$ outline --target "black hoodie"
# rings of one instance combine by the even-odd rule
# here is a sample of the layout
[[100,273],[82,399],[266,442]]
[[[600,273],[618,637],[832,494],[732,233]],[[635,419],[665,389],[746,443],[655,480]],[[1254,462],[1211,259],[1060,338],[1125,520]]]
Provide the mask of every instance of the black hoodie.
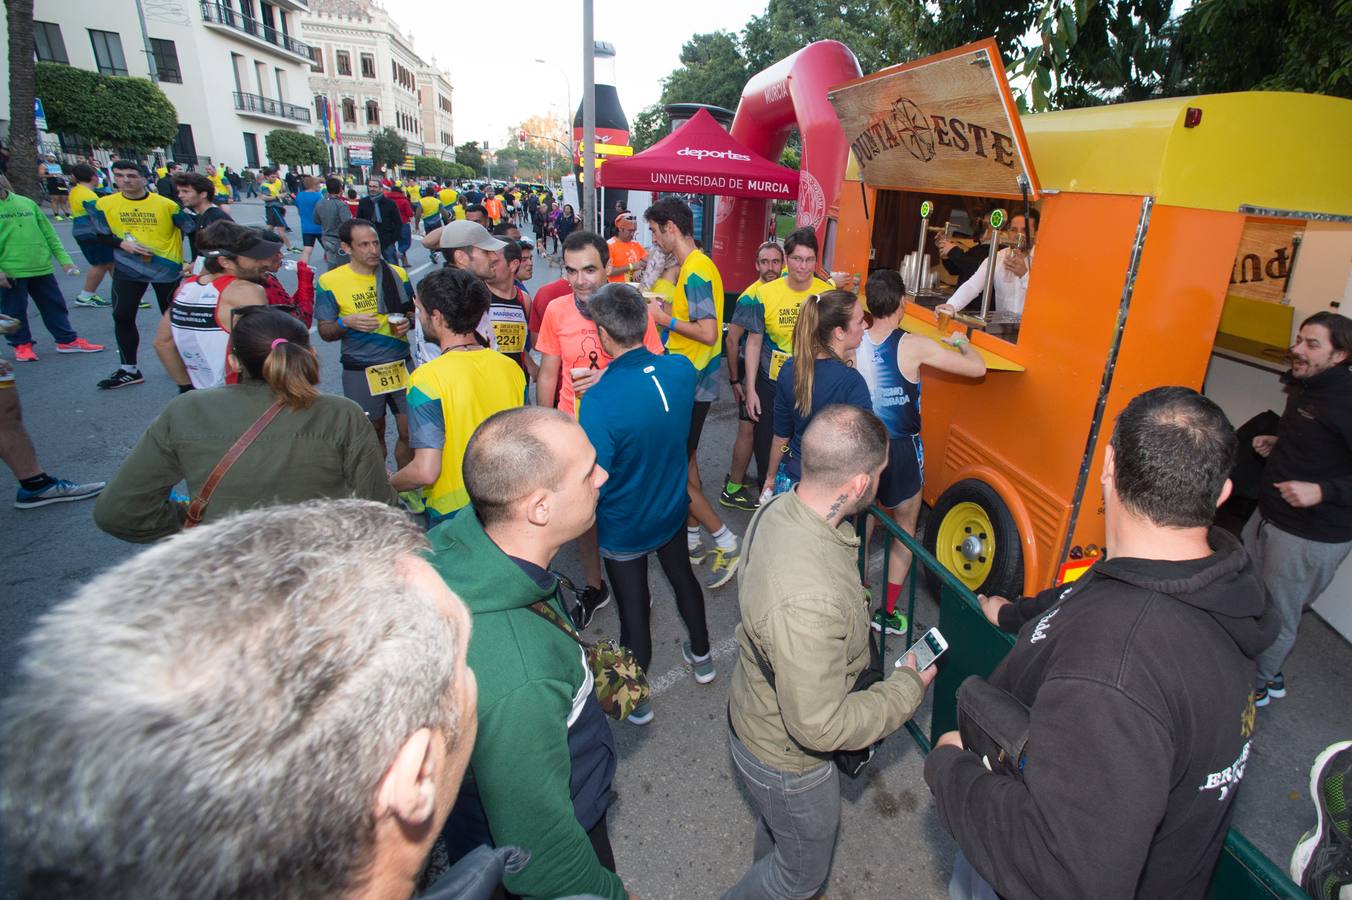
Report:
[[[1308,540],[1331,543],[1352,542],[1352,368],[1335,366],[1307,379],[1297,379],[1287,373],[1281,379],[1288,387],[1288,400],[1277,431],[1278,440],[1269,457],[1258,496],[1262,515],[1283,531]],[[1273,484],[1289,480],[1315,482],[1322,488],[1322,503],[1302,509],[1286,504]]]
[[1255,713],[1251,692],[1256,657],[1276,637],[1278,622],[1254,567],[1234,536],[1214,528],[1209,537],[1214,554],[1184,563],[1128,558],[1103,559],[1073,585],[1054,588],[1005,609],[1002,627],[1023,623],[1015,645],[989,679],[1032,708],[1023,783],[987,771],[975,754],[943,746],[930,753],[924,769],[942,820],[976,870],[1007,898],[1202,898],[1228,829],[1235,792],[1248,758]]

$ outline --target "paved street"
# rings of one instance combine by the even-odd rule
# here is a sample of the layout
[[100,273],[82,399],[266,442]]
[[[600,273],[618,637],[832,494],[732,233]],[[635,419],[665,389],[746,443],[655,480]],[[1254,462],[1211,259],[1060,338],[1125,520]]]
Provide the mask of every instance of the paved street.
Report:
[[[653,566],[655,653],[651,669],[656,719],[649,727],[615,726],[621,758],[610,822],[620,872],[630,888],[643,898],[715,897],[737,880],[749,863],[754,822],[726,754],[724,709],[735,650],[736,581],[706,595],[718,677],[711,685],[696,685],[680,657],[681,628],[670,592]],[[176,393],[149,346],[158,317],[154,309],[141,311],[141,364],[148,383],[111,392],[96,391],[95,383],[117,365],[109,310],[71,309],[79,335],[109,348],[98,355],[59,355],[34,314],[39,363],[16,364],[19,395],[43,466],[53,475],[79,481],[107,480],[153,418]],[[1316,617],[1307,615],[1296,654],[1286,671],[1292,695],[1261,712],[1258,739],[1240,795],[1238,825],[1284,868],[1290,848],[1314,816],[1306,794],[1306,770],[1315,752],[1333,740],[1352,735],[1347,698],[1352,695],[1352,649]],[[829,892],[832,898],[943,897],[955,846],[937,824],[918,749],[904,732],[889,739],[863,780],[845,784],[842,832]],[[91,523],[91,503],[60,504],[31,511],[16,510],[0,503],[0,528],[8,538],[0,638],[0,692],[6,691],[18,656],[18,643],[45,609],[139,549],[103,534]],[[731,403],[714,405],[699,454],[708,494],[715,494],[726,467],[737,418]],[[323,363],[324,391],[338,392],[337,346],[316,341]],[[617,635],[618,625],[613,604],[598,615],[591,633]],[[247,202],[232,209],[238,222],[261,224],[262,205]],[[532,289],[559,276],[559,269],[538,255]],[[415,281],[431,265],[425,252],[414,244],[411,270]],[[745,530],[748,514],[722,510],[737,534]],[[938,618],[927,600],[916,613],[919,623],[932,626]],[[556,564],[567,573],[581,572],[571,550]],[[66,222],[55,226],[83,269]],[[78,293],[80,279],[60,276],[67,298]],[[6,471],[0,489],[15,489]],[[283,280],[293,287],[294,274],[283,272]]]

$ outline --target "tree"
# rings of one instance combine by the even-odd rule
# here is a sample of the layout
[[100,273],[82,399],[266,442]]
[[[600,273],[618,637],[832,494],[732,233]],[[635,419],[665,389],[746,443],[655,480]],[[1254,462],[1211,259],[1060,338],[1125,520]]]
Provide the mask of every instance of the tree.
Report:
[[482,153],[479,146],[476,142],[470,141],[456,147],[455,152],[456,162],[470,169],[473,174],[468,177],[474,177],[483,172],[485,167]]
[[1172,69],[1190,74],[1180,82],[1178,93],[1208,93],[1256,89],[1310,92],[1352,98],[1352,0],[1202,0],[1181,15],[1173,44]]
[[372,147],[373,168],[377,170],[384,168],[392,169],[402,165],[406,157],[407,147],[406,141],[391,127],[387,126],[378,131],[372,130],[368,137]]
[[326,165],[329,160],[327,148],[323,140],[315,136],[288,129],[278,128],[268,132],[265,137],[265,148],[269,161],[295,167],[310,165]]
[[40,197],[37,176],[37,134],[34,113],[35,83],[33,29],[33,0],[6,0],[10,104],[9,115],[9,138],[10,162],[7,172],[16,192],[34,199]]
[[682,67],[675,70],[663,81],[662,104],[685,102],[707,103],[735,110],[740,98],[742,89],[752,73],[748,69],[735,37],[723,31],[696,34],[683,45],[680,55]]
[[[814,41],[836,39],[854,51],[864,74],[917,57],[912,18],[898,14],[893,5],[919,8],[930,6],[908,0],[838,0],[832,3],[819,3],[814,0],[769,0],[766,12],[748,21],[741,37],[748,75],[753,75]],[[965,2],[940,4],[943,8],[971,5]]]
[[644,151],[670,132],[668,118],[660,102],[647,107],[638,114],[631,123],[630,142],[636,153]]
[[178,135],[177,111],[162,90],[147,79],[122,76],[108,76],[62,64],[43,62],[35,65],[35,82],[38,94],[43,100],[51,130],[80,136],[97,146],[144,151],[172,144]]
[[906,21],[916,37],[920,54],[934,53],[994,35],[1022,109],[1038,111],[1141,99],[1177,92],[1180,71],[1170,52],[1172,0],[1024,0],[1014,3],[987,0],[930,7],[901,0],[888,0],[893,17]]

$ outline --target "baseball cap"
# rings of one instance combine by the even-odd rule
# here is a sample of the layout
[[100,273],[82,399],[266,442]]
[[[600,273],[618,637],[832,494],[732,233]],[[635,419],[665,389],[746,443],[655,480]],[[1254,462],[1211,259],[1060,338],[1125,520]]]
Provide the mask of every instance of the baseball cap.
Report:
[[506,246],[506,242],[493,237],[481,224],[467,220],[456,220],[443,227],[438,246],[444,249],[474,247],[488,251],[500,250]]

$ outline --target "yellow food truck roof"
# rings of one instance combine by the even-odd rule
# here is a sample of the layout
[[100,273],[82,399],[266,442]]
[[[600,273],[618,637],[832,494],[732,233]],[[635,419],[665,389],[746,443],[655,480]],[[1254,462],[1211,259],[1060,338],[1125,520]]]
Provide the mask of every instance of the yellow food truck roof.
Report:
[[[1043,189],[1071,192],[1153,195],[1159,204],[1237,212],[1241,207],[1352,216],[1352,166],[1347,163],[1352,141],[1352,101],[1320,95],[1272,92],[1242,92],[1129,103],[1024,116],[1020,120]],[[1190,106],[1202,110],[1197,127],[1185,127],[1185,115]]]

